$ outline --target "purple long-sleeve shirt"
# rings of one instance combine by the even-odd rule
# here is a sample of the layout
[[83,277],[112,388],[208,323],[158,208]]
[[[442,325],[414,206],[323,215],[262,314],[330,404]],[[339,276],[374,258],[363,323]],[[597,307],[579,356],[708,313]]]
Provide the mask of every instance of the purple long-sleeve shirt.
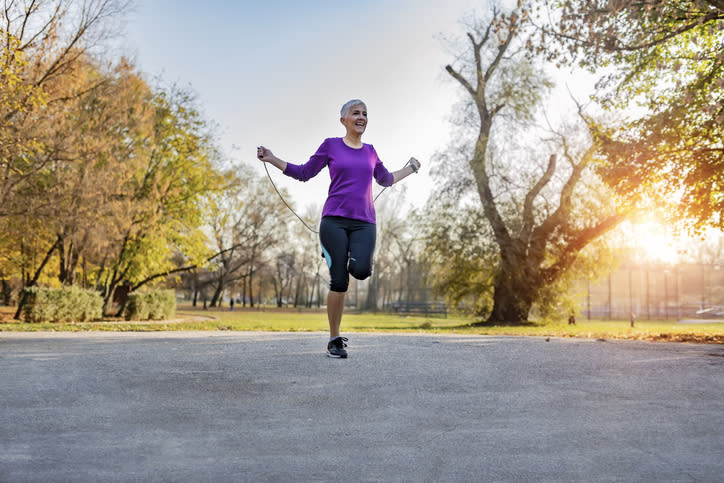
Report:
[[288,163],[284,174],[301,181],[306,181],[317,175],[324,167],[328,165],[331,180],[327,199],[324,205],[322,216],[339,216],[372,223],[376,223],[374,204],[372,196],[372,179],[382,186],[392,186],[395,177],[384,166],[372,145],[364,143],[362,148],[357,149],[347,146],[341,138],[326,138],[317,151],[306,163],[299,165]]

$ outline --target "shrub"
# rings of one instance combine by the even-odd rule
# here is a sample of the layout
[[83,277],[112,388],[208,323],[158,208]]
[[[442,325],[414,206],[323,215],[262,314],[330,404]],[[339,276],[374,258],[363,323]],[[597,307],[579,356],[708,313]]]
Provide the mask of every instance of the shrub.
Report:
[[23,311],[25,322],[69,322],[95,320],[103,317],[103,300],[99,292],[81,289],[77,287],[66,287],[59,289],[34,287],[24,289],[25,301]]
[[140,293],[133,292],[129,294],[128,302],[125,311],[125,316],[126,320],[158,320],[167,319],[175,314],[176,306],[175,292],[172,290],[156,290]]

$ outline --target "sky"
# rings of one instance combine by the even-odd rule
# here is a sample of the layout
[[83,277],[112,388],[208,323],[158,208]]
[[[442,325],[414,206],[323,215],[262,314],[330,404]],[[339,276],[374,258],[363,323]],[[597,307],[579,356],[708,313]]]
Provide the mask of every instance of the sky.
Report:
[[[299,163],[306,162],[325,138],[345,135],[339,120],[339,107],[351,98],[364,99],[370,118],[363,140],[374,145],[383,162],[392,171],[401,168],[412,155],[422,162],[420,173],[391,188],[398,193],[403,189],[408,206],[423,207],[434,186],[429,173],[431,156],[447,147],[451,136],[450,118],[455,105],[466,93],[444,70],[446,64],[454,62],[455,54],[444,39],[464,37],[465,29],[460,21],[484,9],[486,0],[310,0],[303,2],[287,0],[205,0],[138,0],[127,20],[123,54],[132,59],[148,78],[192,88],[206,118],[218,124],[219,146],[230,160],[250,164],[258,175],[265,176],[262,164],[255,157],[257,145],[264,145],[285,161]],[[326,170],[304,184],[269,169],[277,185],[287,189],[298,211],[305,215],[308,208],[321,212],[330,179]],[[585,98],[595,80],[557,72],[559,86],[549,102],[556,108],[570,103],[569,90],[580,100]],[[668,254],[657,254],[658,259],[671,258]],[[654,245],[672,246],[672,240]]]
[[[484,0],[361,0],[356,2],[316,0],[302,2],[282,0],[249,1],[138,0],[127,22],[124,51],[150,79],[159,78],[165,83],[175,83],[193,89],[206,118],[219,125],[219,145],[232,160],[249,162],[260,175],[264,173],[261,163],[255,159],[256,146],[263,144],[288,163],[306,162],[325,138],[342,136],[346,133],[339,121],[339,109],[348,99],[359,98],[366,102],[370,120],[363,141],[374,145],[381,159],[391,171],[401,168],[412,155],[424,165],[418,175],[404,180],[409,204],[422,207],[433,186],[428,172],[430,156],[446,147],[450,134],[449,118],[454,105],[462,96],[462,90],[443,68],[455,58],[443,39],[465,34],[459,21],[480,7]],[[271,169],[276,184],[287,189],[298,207],[323,205],[329,181],[326,171],[304,184]]]

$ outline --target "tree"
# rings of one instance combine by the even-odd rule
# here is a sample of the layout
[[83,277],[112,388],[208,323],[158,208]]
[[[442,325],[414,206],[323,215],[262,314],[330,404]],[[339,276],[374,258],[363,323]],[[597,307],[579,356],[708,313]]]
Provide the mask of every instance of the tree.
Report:
[[[322,275],[326,266],[326,261],[322,255],[318,235],[308,230],[304,224],[293,221],[290,226],[292,243],[288,243],[288,250],[296,250],[296,269],[297,278],[294,299],[294,306],[304,305],[310,309],[315,303],[318,307],[321,303],[321,295]],[[308,226],[318,226],[321,212],[321,206],[314,204],[306,207],[302,217]]]
[[250,167],[244,165],[233,167],[226,175],[226,186],[224,190],[212,194],[208,200],[209,225],[218,255],[213,259],[211,276],[215,286],[210,305],[215,306],[225,289],[241,280],[245,286],[247,281],[252,282],[258,263],[268,248],[285,240],[286,217],[275,196],[268,188],[266,181],[253,173]]
[[[243,271],[243,304],[248,297],[252,308],[254,305],[254,285],[255,277],[265,263],[265,254],[271,248],[287,240],[289,216],[287,209],[278,199],[272,188],[266,180],[258,176],[249,175],[248,182],[245,186],[243,203],[236,215],[238,221],[234,226],[234,239],[239,247],[238,255],[246,261]],[[289,196],[282,192],[286,199]]]
[[[467,168],[472,176],[471,184],[492,234],[497,251],[496,264],[492,273],[493,301],[486,323],[522,323],[527,321],[532,306],[541,299],[545,288],[557,282],[571,269],[579,252],[595,239],[614,227],[624,219],[624,213],[612,212],[601,202],[595,211],[590,205],[597,200],[584,191],[584,185],[595,162],[596,144],[589,144],[587,148],[577,150],[565,135],[553,132],[557,147],[547,144],[552,154],[528,153],[526,163],[511,158],[522,154],[513,152],[505,155],[503,147],[493,141],[493,136],[502,134],[498,130],[521,127],[533,117],[535,108],[549,84],[541,72],[510,48],[520,35],[525,18],[516,11],[506,14],[493,10],[490,21],[473,26],[467,35],[472,55],[472,59],[457,61],[458,67],[446,66],[446,70],[465,90],[471,101],[477,129],[475,145],[467,154]],[[539,171],[526,177],[520,175],[527,166],[538,166]],[[559,167],[556,151],[560,151],[567,165]],[[581,120],[591,126],[591,121],[579,110]],[[506,132],[506,142],[511,145],[511,132]],[[539,163],[545,155],[547,163]]]
[[87,0],[80,2],[69,0],[54,0],[12,1],[4,0],[0,25],[0,154],[0,217],[22,213],[32,213],[38,204],[27,190],[27,183],[43,172],[52,160],[44,154],[43,134],[48,126],[45,110],[48,105],[61,104],[81,94],[93,86],[77,89],[78,85],[65,80],[74,77],[77,68],[99,51],[107,40],[113,37],[112,21],[126,13],[129,4],[128,0]]
[[246,200],[249,178],[249,173],[242,169],[230,169],[226,176],[227,180],[227,189],[212,194],[208,198],[208,224],[215,248],[221,254],[214,259],[209,267],[210,271],[209,275],[213,290],[210,306],[216,306],[227,287],[246,276],[242,269],[248,262],[248,258],[238,255],[242,250],[243,243],[238,238],[237,234],[240,227],[243,223],[243,210]]
[[491,229],[480,207],[475,205],[461,207],[457,202],[443,202],[435,204],[429,203],[423,230],[427,247],[424,251],[426,263],[432,270],[432,288],[437,293],[444,294],[450,306],[460,311],[481,315],[488,313],[492,304],[494,269],[498,262],[498,252]]
[[[0,149],[0,219],[4,218],[10,223],[25,222],[25,227],[42,228],[39,233],[27,233],[8,241],[21,245],[17,251],[24,284],[36,284],[57,249],[67,246],[55,236],[48,237],[47,221],[52,219],[56,207],[48,195],[58,158],[54,143],[58,140],[55,122],[72,108],[67,105],[95,88],[99,84],[78,82],[91,59],[97,59],[104,45],[115,33],[111,26],[127,9],[129,2],[124,0],[90,0],[79,2],[67,0],[4,1],[0,26]],[[96,76],[96,81],[105,82],[105,76]],[[46,246],[39,246],[38,240],[46,241]],[[27,237],[33,239],[34,243],[25,243]]]
[[146,136],[152,127],[153,111],[148,104],[151,94],[149,87],[132,66],[123,59],[107,73],[91,62],[77,69],[73,80],[82,86],[94,86],[82,94],[66,102],[60,110],[47,109],[52,121],[45,152],[52,160],[48,167],[44,195],[52,210],[37,210],[35,214],[55,228],[58,241],[59,281],[67,286],[74,284],[80,260],[94,264],[101,264],[105,248],[125,208],[124,202],[118,202],[119,188],[128,184],[134,176],[133,167],[137,141]]
[[10,33],[0,31],[4,38],[3,45],[0,49],[0,90],[2,94],[0,104],[0,218],[14,214],[29,212],[29,207],[15,198],[18,191],[24,187],[24,182],[45,167],[44,163],[32,164],[37,160],[36,156],[42,152],[42,145],[34,136],[33,119],[25,114],[29,109],[25,105],[40,106],[45,104],[45,97],[40,89],[24,81],[28,65],[28,61],[24,52],[18,50],[19,40]]
[[724,170],[724,11],[724,2],[717,0],[617,1],[595,0],[584,2],[563,0],[553,2],[555,14],[538,24],[541,37],[559,41],[536,44],[558,63],[574,62],[595,72],[605,69],[606,75],[600,80],[598,97],[607,108],[620,112],[634,108],[627,121],[595,133],[609,161],[600,171],[608,183],[629,200],[652,197],[659,205],[672,205],[671,213],[699,228],[707,225],[724,227],[724,184],[720,175]]
[[191,267],[202,264],[209,255],[206,237],[201,229],[204,212],[204,197],[224,187],[224,182],[215,166],[219,156],[213,144],[206,122],[194,106],[194,99],[188,92],[173,87],[155,94],[150,101],[153,111],[152,131],[146,137],[138,140],[136,153],[129,161],[133,167],[129,181],[119,188],[116,197],[124,210],[117,212],[114,218],[116,225],[115,236],[106,250],[102,287],[107,306],[111,301],[116,287],[123,282],[130,284],[134,289],[176,269],[175,256],[181,253]]
[[296,272],[296,252],[282,251],[274,257],[274,271],[272,277],[272,281],[277,307],[283,307],[285,296],[290,288]]
[[406,190],[402,187],[386,193],[376,201],[377,223],[377,236],[373,272],[366,285],[366,296],[361,307],[365,310],[377,311],[380,307],[389,307],[393,301],[427,301],[428,289],[426,284],[427,266],[421,263],[421,237],[419,228],[421,218],[416,210],[401,210],[405,203]]
[[[62,285],[74,285],[79,266],[83,267],[83,285],[95,284],[98,280],[91,277],[85,267],[99,262],[103,248],[113,230],[118,210],[116,199],[117,189],[128,181],[128,169],[134,142],[142,130],[150,126],[148,112],[144,105],[150,93],[147,85],[124,60],[115,65],[100,67],[90,59],[76,59],[73,76],[55,77],[46,83],[46,88],[83,92],[61,103],[48,104],[43,111],[42,153],[25,153],[31,164],[41,164],[45,167],[24,180],[22,186],[14,192],[14,198],[33,208],[28,211],[9,214],[9,219],[35,228],[35,234],[49,232],[53,235],[46,240],[47,260],[58,259],[57,278]],[[40,273],[24,280],[24,286],[36,285]],[[22,243],[25,235],[15,238],[16,242]],[[42,161],[35,163],[34,157],[43,157]],[[42,264],[36,269],[42,271],[46,266]],[[19,311],[23,303],[20,299]]]

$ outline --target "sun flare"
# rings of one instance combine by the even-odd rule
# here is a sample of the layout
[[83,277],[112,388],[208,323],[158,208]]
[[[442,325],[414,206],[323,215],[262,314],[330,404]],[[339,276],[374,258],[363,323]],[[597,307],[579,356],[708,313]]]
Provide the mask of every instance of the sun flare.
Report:
[[644,222],[632,224],[632,233],[634,244],[641,252],[645,261],[671,264],[675,264],[681,262],[681,255],[686,249],[685,245],[686,241],[680,236],[676,236],[662,224],[652,221]]

